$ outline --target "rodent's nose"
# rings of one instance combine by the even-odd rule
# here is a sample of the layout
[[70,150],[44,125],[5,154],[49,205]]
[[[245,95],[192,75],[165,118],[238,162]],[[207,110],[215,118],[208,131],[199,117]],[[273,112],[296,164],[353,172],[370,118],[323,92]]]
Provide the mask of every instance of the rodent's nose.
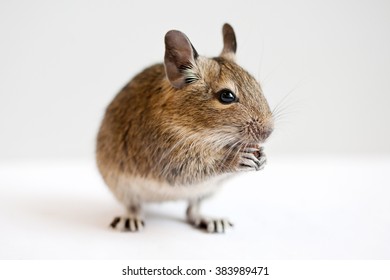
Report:
[[259,135],[259,139],[260,137],[261,141],[265,141],[271,134],[273,131],[273,127],[267,126],[260,129]]
[[255,120],[249,123],[249,130],[252,135],[255,139],[257,141],[263,142],[270,136],[273,131],[273,126],[271,122],[266,124],[262,123],[260,123],[256,120]]

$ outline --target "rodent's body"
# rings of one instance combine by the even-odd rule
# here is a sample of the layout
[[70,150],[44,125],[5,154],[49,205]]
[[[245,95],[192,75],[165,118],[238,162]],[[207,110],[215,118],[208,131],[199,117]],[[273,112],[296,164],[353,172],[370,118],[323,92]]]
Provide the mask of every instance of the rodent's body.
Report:
[[[211,135],[209,130],[190,131],[184,127],[174,126],[178,121],[172,112],[181,110],[180,103],[174,100],[176,96],[166,78],[163,64],[157,64],[142,71],[127,85],[121,90],[108,107],[98,135],[97,156],[98,167],[106,183],[111,189],[118,200],[127,205],[132,201],[151,202],[186,199],[191,199],[208,196],[218,189],[221,181],[229,175],[223,173],[223,166],[217,167],[218,162],[222,161],[225,155],[218,149],[214,148],[212,138],[208,142],[203,140]],[[192,135],[193,141],[183,141],[187,136]],[[203,145],[202,149],[191,147],[198,141],[197,145]],[[145,81],[150,82],[145,86]]]
[[125,205],[129,205],[135,202],[158,202],[180,200],[187,200],[196,199],[200,197],[206,197],[212,195],[215,191],[219,189],[221,181],[225,179],[227,175],[222,175],[205,181],[201,183],[194,184],[189,186],[181,185],[173,186],[167,183],[160,182],[156,180],[123,175],[119,175],[114,182],[107,180],[107,182],[117,199]]
[[111,225],[115,228],[123,220],[122,230],[138,231],[143,225],[140,215],[140,206],[145,202],[185,199],[190,202],[186,217],[192,224],[212,232],[219,232],[230,224],[224,220],[207,219],[200,215],[198,210],[200,201],[215,192],[222,181],[238,171],[249,170],[259,170],[265,165],[265,158],[260,145],[272,132],[272,114],[256,80],[234,62],[234,54],[236,46],[234,32],[230,26],[224,25],[224,49],[220,57],[210,59],[199,56],[185,35],[177,31],[169,31],[166,36],[166,50],[165,63],[152,66],[141,72],[124,87],[107,108],[97,139],[96,155],[98,167],[106,183],[114,194],[128,209],[128,214],[124,219],[116,218]]
[[[202,182],[204,178],[215,174],[216,163],[225,157],[221,150],[214,148],[209,129],[192,129],[185,123],[195,121],[191,117],[187,120],[182,119],[183,110],[184,106],[181,101],[182,97],[178,96],[165,77],[165,73],[163,64],[158,64],[146,69],[135,77],[114,99],[109,106],[98,135],[97,156],[97,162],[104,179],[108,176],[114,177],[124,174],[139,177],[173,185],[185,185]],[[201,149],[194,149],[194,144],[202,145]],[[188,141],[183,141],[190,136],[194,139]],[[200,120],[206,123],[208,120]]]

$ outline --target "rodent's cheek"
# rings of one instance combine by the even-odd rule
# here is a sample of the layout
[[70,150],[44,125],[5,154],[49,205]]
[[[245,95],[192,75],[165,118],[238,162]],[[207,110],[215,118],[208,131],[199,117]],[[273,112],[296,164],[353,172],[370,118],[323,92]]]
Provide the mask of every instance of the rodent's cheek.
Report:
[[227,110],[233,108],[231,107],[236,107],[237,103],[226,104],[222,104],[220,101],[215,99],[215,100],[212,101],[212,104],[213,108],[221,111]]

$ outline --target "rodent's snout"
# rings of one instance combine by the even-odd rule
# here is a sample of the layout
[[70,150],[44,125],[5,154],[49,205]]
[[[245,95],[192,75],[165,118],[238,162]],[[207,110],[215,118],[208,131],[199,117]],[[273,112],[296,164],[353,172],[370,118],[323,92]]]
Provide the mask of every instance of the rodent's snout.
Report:
[[257,119],[253,119],[252,121],[248,122],[248,131],[249,133],[254,139],[255,140],[259,142],[265,142],[266,139],[270,136],[273,131],[273,122],[271,121],[262,122]]
[[261,141],[265,141],[271,134],[273,131],[273,127],[265,127],[265,128],[260,130],[260,137]]

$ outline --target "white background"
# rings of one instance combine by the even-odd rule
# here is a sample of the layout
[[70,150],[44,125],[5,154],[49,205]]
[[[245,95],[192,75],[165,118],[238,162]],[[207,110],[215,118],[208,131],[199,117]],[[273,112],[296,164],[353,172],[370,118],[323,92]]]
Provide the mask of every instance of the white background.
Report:
[[1,134],[0,158],[92,158],[96,132],[106,106],[120,88],[135,74],[150,64],[162,61],[164,53],[163,37],[169,29],[179,29],[186,33],[199,53],[208,56],[217,56],[222,49],[221,27],[224,22],[230,22],[236,30],[238,42],[238,62],[260,80],[271,107],[275,106],[289,93],[282,105],[286,114],[278,123],[268,148],[273,154],[353,153],[366,154],[390,153],[389,107],[390,101],[390,2],[374,0],[352,1],[198,1],[194,2],[176,1],[4,1],[0,1],[0,130]]
[[[390,3],[385,1],[224,1],[0,1],[0,259],[85,259],[257,259],[390,259],[389,177],[390,165],[390,110]],[[281,102],[284,112],[283,117],[277,120],[275,132],[266,147],[269,163],[264,172],[243,175],[230,182],[218,197],[204,207],[205,213],[231,217],[237,226],[226,235],[208,235],[194,230],[184,223],[185,204],[181,202],[147,206],[146,231],[138,235],[119,234],[108,229],[107,224],[123,210],[105,188],[93,164],[95,136],[106,105],[123,85],[135,74],[150,64],[162,61],[164,53],[163,37],[169,29],[178,29],[186,33],[200,54],[215,57],[222,49],[221,26],[227,21],[235,28],[238,42],[238,62],[259,79],[272,109]]]
[[333,157],[283,158],[273,158],[263,172],[244,174],[228,182],[219,194],[205,203],[202,213],[217,217],[227,217],[236,225],[225,234],[210,234],[194,229],[185,222],[185,202],[175,202],[147,205],[145,209],[145,231],[136,234],[117,232],[107,226],[115,216],[123,214],[124,210],[104,186],[92,164],[85,162],[26,162],[0,165],[0,259],[75,259],[188,260],[241,260],[262,259],[339,260],[390,259],[390,212],[389,193],[390,178],[388,174],[390,163],[389,158],[341,158]]

